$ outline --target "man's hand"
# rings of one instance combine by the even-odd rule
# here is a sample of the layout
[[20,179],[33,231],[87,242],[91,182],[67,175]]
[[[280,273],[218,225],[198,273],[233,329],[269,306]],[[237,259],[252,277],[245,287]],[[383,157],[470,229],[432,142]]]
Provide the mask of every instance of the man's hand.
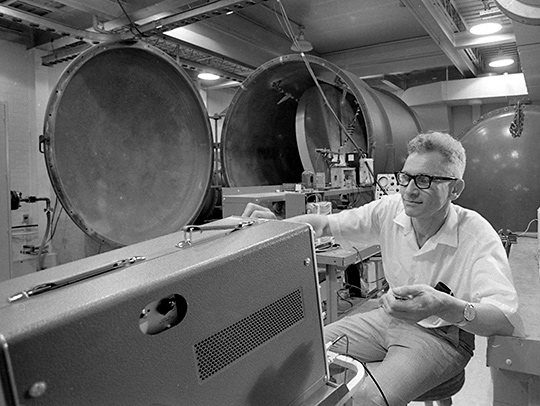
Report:
[[243,217],[263,218],[268,219],[277,219],[276,215],[269,209],[251,202],[249,202],[246,206],[242,214],[242,218]]
[[[436,316],[452,324],[458,323],[463,320],[463,310],[467,302],[431,287],[427,285],[409,285],[391,289],[380,298],[381,305],[388,314],[394,317],[411,322],[417,322],[431,316]],[[474,320],[460,328],[477,335],[483,336],[502,335],[513,335],[514,327],[502,311],[494,305],[487,303],[473,303],[477,313]],[[519,323],[518,334],[522,334],[523,326]]]
[[[315,238],[326,236],[330,236],[330,229],[328,220],[328,216],[317,214],[305,214],[283,219],[286,221],[310,224],[315,234]],[[246,206],[242,215],[242,217],[250,217],[270,219],[279,219],[270,209],[250,202]]]
[[427,285],[408,285],[389,290],[387,293],[380,298],[380,302],[384,310],[393,317],[412,322],[417,322],[433,315],[437,315],[441,313],[447,304],[447,300],[450,296],[444,293],[438,291]]

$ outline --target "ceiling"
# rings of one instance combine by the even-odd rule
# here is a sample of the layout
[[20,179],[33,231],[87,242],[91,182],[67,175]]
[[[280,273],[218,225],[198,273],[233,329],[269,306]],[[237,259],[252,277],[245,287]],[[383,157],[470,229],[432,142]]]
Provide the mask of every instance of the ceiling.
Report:
[[[323,58],[360,77],[370,84],[396,91],[433,82],[506,73],[524,73],[528,89],[540,95],[540,27],[540,7],[535,0],[205,0],[0,0],[0,39],[16,42],[30,48],[44,49],[46,54],[42,59],[43,65],[51,65],[72,59],[92,45],[114,40],[137,38],[152,44],[170,54],[192,74],[204,70],[214,71],[223,77],[211,87],[237,85],[259,66],[274,58],[291,53],[291,33],[298,34],[301,30],[314,49],[308,53]],[[467,32],[468,28],[483,19],[500,20],[504,29],[489,44]],[[516,64],[506,68],[490,68],[487,63],[500,53],[514,57]],[[174,29],[174,36],[163,34]]]

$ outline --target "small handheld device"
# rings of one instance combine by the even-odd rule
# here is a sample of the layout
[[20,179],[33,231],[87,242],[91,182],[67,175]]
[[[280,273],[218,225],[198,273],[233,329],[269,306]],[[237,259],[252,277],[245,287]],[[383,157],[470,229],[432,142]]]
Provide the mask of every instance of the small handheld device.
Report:
[[452,296],[454,296],[453,292],[452,291],[447,285],[440,281],[439,281],[434,288],[439,291],[446,293]]

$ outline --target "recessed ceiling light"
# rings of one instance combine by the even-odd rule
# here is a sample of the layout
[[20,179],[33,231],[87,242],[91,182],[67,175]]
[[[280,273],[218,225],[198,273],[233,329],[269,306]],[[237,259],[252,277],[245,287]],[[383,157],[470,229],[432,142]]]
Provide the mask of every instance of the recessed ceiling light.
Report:
[[473,26],[470,28],[470,32],[475,35],[488,35],[493,34],[500,31],[502,29],[502,25],[500,23],[494,22],[484,22],[486,23],[481,23]]
[[202,72],[198,74],[198,78],[202,80],[210,80],[212,81],[217,80],[221,77],[220,76],[212,73],[206,72]]

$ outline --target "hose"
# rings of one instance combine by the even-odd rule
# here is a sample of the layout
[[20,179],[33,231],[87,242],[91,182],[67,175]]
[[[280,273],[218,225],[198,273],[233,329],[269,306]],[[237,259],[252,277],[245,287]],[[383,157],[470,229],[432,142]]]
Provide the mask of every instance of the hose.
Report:
[[40,247],[38,251],[37,271],[43,270],[44,257],[43,253],[51,227],[51,214],[50,199],[46,198],[42,199],[46,201],[46,210],[45,208],[47,222],[46,223],[46,227]]

